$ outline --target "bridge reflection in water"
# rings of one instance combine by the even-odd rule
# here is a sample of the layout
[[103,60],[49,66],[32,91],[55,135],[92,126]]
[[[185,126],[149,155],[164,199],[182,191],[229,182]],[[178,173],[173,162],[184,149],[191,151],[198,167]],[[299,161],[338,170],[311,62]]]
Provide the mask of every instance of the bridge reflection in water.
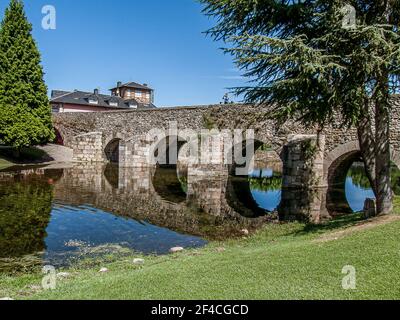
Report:
[[[315,192],[311,202],[307,202],[310,198],[304,197],[304,203],[295,202],[290,199],[299,199],[295,190],[282,190],[282,163],[278,161],[258,164],[259,168],[250,173],[248,177],[236,177],[223,172],[219,174],[203,172],[199,174],[190,174],[185,166],[148,168],[124,168],[109,164],[78,164],[71,168],[56,170],[37,169],[0,173],[0,271],[6,269],[14,259],[40,253],[37,260],[28,260],[40,264],[44,262],[54,265],[64,265],[80,257],[86,258],[93,250],[97,254],[111,247],[125,248],[149,254],[165,254],[171,247],[178,246],[193,248],[202,246],[211,240],[243,235],[243,229],[254,230],[266,222],[287,218],[279,212],[295,210],[294,203],[299,207],[306,206],[316,211],[325,212],[327,207],[325,198],[327,190],[322,189]],[[351,169],[344,189],[334,191],[329,198],[334,200],[337,208],[347,208],[349,212],[358,211],[370,193],[361,168],[356,165]],[[399,179],[394,179],[394,190],[399,184]]]
[[29,264],[40,264],[47,263],[57,266],[69,264],[79,258],[86,258],[91,254],[109,253],[108,249],[125,248],[147,254],[165,254],[173,247],[195,248],[205,245],[209,239],[222,239],[243,234],[242,229],[253,230],[269,218],[247,219],[236,212],[226,203],[226,179],[220,176],[204,179],[190,179],[185,171],[180,170],[178,176],[175,168],[122,168],[110,164],[106,165],[81,164],[70,168],[55,170],[48,170],[44,168],[0,173],[0,271],[23,269]]

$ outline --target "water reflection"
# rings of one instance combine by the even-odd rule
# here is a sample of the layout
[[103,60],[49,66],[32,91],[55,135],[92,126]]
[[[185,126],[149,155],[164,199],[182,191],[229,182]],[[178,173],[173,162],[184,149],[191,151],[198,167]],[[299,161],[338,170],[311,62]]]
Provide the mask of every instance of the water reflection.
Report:
[[44,240],[46,236],[46,229],[51,217],[51,208],[53,196],[52,178],[44,179],[37,175],[26,176],[22,175],[12,175],[5,181],[0,180],[0,258],[17,257],[36,253],[45,250],[46,245]]
[[270,212],[276,211],[281,201],[282,193],[282,172],[278,172],[271,168],[259,168],[252,171],[249,175],[249,182],[252,195],[259,207],[264,209]]
[[348,204],[353,212],[359,212],[363,210],[365,199],[370,198],[374,199],[375,196],[365,172],[364,164],[359,162],[355,162],[352,166],[349,171],[346,179],[345,190],[346,197]]
[[[188,172],[187,168],[122,168],[112,165],[81,164],[61,170],[34,169],[14,172],[0,172],[0,271],[10,258],[16,258],[40,253],[40,263],[63,265],[87,256],[93,252],[98,253],[108,247],[158,254],[166,253],[173,246],[191,248],[205,245],[209,239],[221,239],[242,234],[243,229],[254,230],[267,221],[278,219],[278,212],[285,209],[289,218],[299,208],[309,207],[310,211],[316,212],[325,206],[324,189],[310,200],[302,194],[294,194],[296,190],[282,190],[282,164],[278,162],[262,163],[247,177],[235,177],[223,171],[217,174],[200,167]],[[372,195],[362,167],[355,165],[349,173],[345,188],[340,193],[350,212],[361,210],[365,199]],[[395,190],[399,189],[399,170],[394,173],[393,185]],[[308,203],[299,203],[299,197]],[[340,209],[340,200],[334,203]]]
[[37,169],[25,171],[0,173],[0,270],[5,270],[10,259],[30,255],[41,256],[41,262],[57,266],[69,264],[77,259],[85,258],[91,253],[99,253],[105,247],[128,249],[148,254],[163,254],[168,252],[171,247],[180,246],[187,248],[199,247],[205,245],[208,239],[218,239],[241,234],[242,228],[254,228],[263,221],[248,221],[239,215],[223,201],[225,197],[226,181],[220,178],[213,179],[190,179],[184,174],[177,175],[172,168],[119,168],[115,166],[91,165],[86,166],[82,164],[55,172],[51,170]]
[[[359,212],[363,210],[365,200],[368,198],[375,199],[375,196],[370,183],[365,173],[365,168],[363,162],[354,162],[349,171],[346,179],[345,190],[346,199],[350,208],[354,212]],[[396,165],[392,164],[391,171],[392,187],[393,191],[396,195],[400,195],[400,171]]]
[[276,213],[282,198],[282,170],[283,165],[279,157],[275,152],[271,151],[258,150],[255,155],[255,168],[249,173],[247,177],[241,176],[236,176],[233,169],[228,181],[228,187],[230,191],[228,195],[228,203],[237,211],[244,216],[249,217],[256,217],[268,215],[272,213]]
[[176,166],[172,165],[173,166],[158,166],[156,169],[153,180],[153,185],[157,192],[164,200],[169,201],[173,203],[181,203],[186,200],[187,182],[187,176],[184,174],[178,174]]
[[148,223],[117,216],[90,206],[70,206],[61,204],[56,202],[53,207],[51,220],[47,228],[46,249],[45,260],[51,261],[53,265],[60,265],[71,259],[75,258],[83,252],[88,253],[90,248],[98,248],[103,246],[112,247],[119,246],[123,248],[130,248],[145,254],[164,254],[168,252],[170,248],[174,246],[193,247],[198,247],[203,245],[207,242],[199,238],[180,234],[167,229],[155,226]]

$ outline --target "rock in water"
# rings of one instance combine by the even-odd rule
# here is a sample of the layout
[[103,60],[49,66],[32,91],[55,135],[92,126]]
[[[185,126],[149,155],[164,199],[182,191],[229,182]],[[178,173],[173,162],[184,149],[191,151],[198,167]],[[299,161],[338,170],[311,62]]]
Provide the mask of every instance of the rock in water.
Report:
[[65,272],[61,272],[57,274],[57,278],[62,279],[70,277],[70,273]]
[[144,259],[140,259],[138,258],[133,260],[133,264],[138,265],[142,265],[146,262],[145,261]]
[[174,247],[170,249],[170,251],[171,253],[175,253],[183,251],[185,249],[182,247]]

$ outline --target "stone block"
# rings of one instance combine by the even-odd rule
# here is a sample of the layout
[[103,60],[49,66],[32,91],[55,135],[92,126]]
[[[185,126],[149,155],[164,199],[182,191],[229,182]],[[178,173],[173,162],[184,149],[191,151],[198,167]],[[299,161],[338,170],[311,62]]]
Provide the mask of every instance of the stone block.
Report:
[[376,208],[376,201],[377,200],[368,198],[365,200],[363,212],[364,216],[365,219],[369,219],[373,217],[376,217],[377,213]]

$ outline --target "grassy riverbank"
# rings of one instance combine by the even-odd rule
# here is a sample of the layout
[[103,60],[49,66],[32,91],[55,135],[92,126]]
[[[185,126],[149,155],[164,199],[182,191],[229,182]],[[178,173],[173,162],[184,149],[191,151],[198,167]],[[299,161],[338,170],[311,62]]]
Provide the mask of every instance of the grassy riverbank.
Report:
[[[226,299],[400,299],[400,287],[396,285],[400,280],[400,203],[397,198],[395,215],[376,219],[366,223],[358,215],[333,221],[326,226],[314,227],[296,223],[266,226],[256,234],[247,238],[211,244],[205,248],[162,257],[145,257],[145,264],[141,266],[134,265],[131,258],[108,264],[104,264],[89,268],[78,268],[66,271],[70,273],[69,278],[58,281],[56,291],[44,291],[40,289],[41,275],[0,276],[0,297],[6,296],[19,299]],[[355,266],[357,273],[357,289],[348,291],[342,289],[342,268],[347,265]],[[108,267],[109,273],[99,273],[100,267]]]

